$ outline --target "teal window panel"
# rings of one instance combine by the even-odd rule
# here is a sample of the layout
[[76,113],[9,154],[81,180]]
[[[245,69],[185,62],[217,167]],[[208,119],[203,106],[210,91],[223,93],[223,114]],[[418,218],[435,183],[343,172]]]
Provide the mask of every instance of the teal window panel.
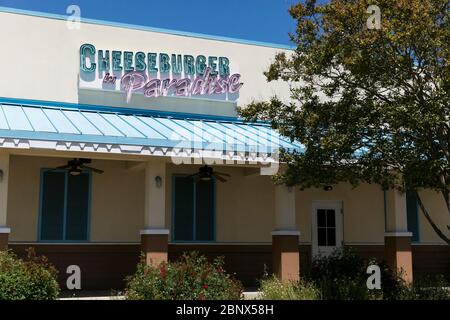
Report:
[[414,242],[418,242],[420,241],[419,232],[419,214],[418,201],[416,196],[415,193],[411,192],[407,192],[406,194],[407,206],[407,221],[408,231],[412,233],[412,241]]
[[215,240],[215,180],[204,181],[198,180],[188,176],[175,176],[173,182],[173,203],[172,207],[173,213],[173,240],[176,242],[210,242]]
[[214,180],[204,181],[200,180],[196,182],[195,195],[196,198],[195,203],[195,208],[196,212],[195,217],[196,221],[195,234],[195,240],[200,241],[210,241],[214,240],[214,184]]
[[83,173],[77,176],[67,175],[68,182],[67,185],[67,190],[66,229],[65,240],[70,241],[84,241],[88,239],[89,204],[90,186],[90,175],[87,173]]
[[89,172],[83,172],[77,176],[70,175],[67,170],[60,170],[50,169],[42,171],[41,180],[41,194],[40,205],[39,228],[38,232],[40,241],[57,242],[78,242],[87,241],[89,237],[89,219],[90,205],[91,183],[91,176]]
[[65,205],[65,187],[66,173],[62,171],[45,171],[42,177],[41,192],[40,239],[49,241],[62,240],[64,239],[64,227]]
[[174,216],[174,241],[191,241],[195,240],[193,224],[194,226],[194,188],[193,179],[188,177],[176,177],[174,185],[174,200],[173,204]]

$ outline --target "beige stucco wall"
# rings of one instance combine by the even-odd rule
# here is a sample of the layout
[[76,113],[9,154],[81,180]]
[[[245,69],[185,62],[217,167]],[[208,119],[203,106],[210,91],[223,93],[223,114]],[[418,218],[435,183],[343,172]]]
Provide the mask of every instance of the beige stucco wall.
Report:
[[[143,212],[144,204],[144,177],[142,172],[131,172],[126,170],[126,161],[115,161],[93,160],[91,166],[100,168],[106,172],[102,175],[92,174],[92,194],[90,236],[92,242],[135,242],[139,241],[139,230],[143,227],[144,216]],[[68,159],[44,157],[11,156],[10,168],[9,191],[7,224],[11,229],[10,241],[37,241],[39,202],[40,178],[40,168],[52,168],[66,164]]]
[[343,238],[345,243],[383,243],[384,239],[384,210],[383,193],[379,187],[375,185],[362,185],[353,189],[351,185],[342,183],[336,186],[330,191],[325,191],[322,189],[309,189],[297,192],[296,202],[298,226],[302,234],[301,241],[309,243],[311,239],[312,203],[315,201],[332,201],[341,202],[343,211],[343,226],[344,236]]
[[[265,176],[245,176],[245,168],[233,168],[221,167],[216,170],[233,175],[226,183],[217,182],[216,185],[216,240],[219,242],[270,242],[273,225],[274,187],[269,177]],[[168,173],[169,178],[173,174],[179,174],[194,173],[198,171],[198,166],[168,166]],[[166,210],[168,225],[170,225],[170,202]],[[171,180],[169,180],[167,186],[170,193],[171,188]],[[169,202],[171,198],[171,194],[166,198]]]
[[[430,215],[438,227],[450,238],[450,232],[446,226],[450,226],[450,216],[445,205],[442,195],[434,191],[429,190],[420,192],[422,200]],[[428,222],[423,214],[419,211],[419,221],[420,229],[419,227],[420,242],[426,244],[444,243],[437,235]]]
[[[276,53],[285,50],[276,48],[170,34],[166,33],[154,32],[87,23],[82,23],[80,29],[69,29],[65,20],[60,20],[24,15],[0,12],[0,39],[2,39],[2,50],[0,50],[0,61],[6,62],[2,64],[2,73],[9,76],[0,77],[0,96],[4,97],[115,106],[127,106],[124,95],[102,91],[93,92],[79,89],[79,49],[82,44],[89,43],[94,45],[97,49],[129,51],[158,52],[198,55],[225,56],[229,58],[232,72],[241,74],[244,85],[240,91],[237,105],[246,105],[254,99],[267,99],[275,94],[281,98],[289,98],[289,86],[281,81],[267,82],[263,72],[268,68]],[[129,106],[136,108],[234,116],[236,103],[214,102],[200,99],[170,98],[147,99],[135,94]]]
[[[93,160],[92,166],[100,168],[106,172],[102,175],[93,174],[90,238],[91,242],[139,242],[139,231],[144,225],[144,171],[129,170],[130,163],[125,161]],[[270,233],[274,226],[274,187],[269,176],[248,175],[248,170],[242,167],[219,167],[215,169],[233,175],[226,184],[217,182],[216,204],[217,242],[224,243],[270,243],[271,239]],[[340,184],[331,191],[325,191],[321,189],[296,190],[296,215],[297,227],[301,232],[300,243],[311,243],[312,202],[317,201],[337,201],[342,203],[343,217],[344,242],[348,244],[382,244],[384,240],[384,206],[383,193],[377,185],[362,185],[353,189],[349,184]],[[37,240],[39,202],[40,172],[41,168],[51,168],[65,164],[68,159],[49,157],[12,156],[10,163],[10,169],[7,226],[11,227],[10,241],[32,242]],[[436,222],[442,227],[450,223],[444,204],[439,194],[428,191],[422,193],[423,199]],[[196,173],[198,166],[179,166],[167,164],[166,199],[166,226],[171,227],[172,175]],[[428,244],[443,243],[435,234],[423,216],[419,212],[420,230],[420,242]]]

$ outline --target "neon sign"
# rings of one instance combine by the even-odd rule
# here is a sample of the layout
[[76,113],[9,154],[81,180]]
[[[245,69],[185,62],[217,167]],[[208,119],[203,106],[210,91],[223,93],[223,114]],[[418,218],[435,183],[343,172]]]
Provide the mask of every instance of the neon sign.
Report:
[[226,57],[216,56],[171,54],[163,53],[142,52],[98,50],[92,44],[83,44],[80,48],[80,77],[96,79],[97,75],[101,78],[102,88],[107,87],[117,89],[126,93],[128,103],[133,93],[140,92],[150,98],[162,96],[203,96],[237,94],[242,86],[240,73],[231,73],[230,60]]

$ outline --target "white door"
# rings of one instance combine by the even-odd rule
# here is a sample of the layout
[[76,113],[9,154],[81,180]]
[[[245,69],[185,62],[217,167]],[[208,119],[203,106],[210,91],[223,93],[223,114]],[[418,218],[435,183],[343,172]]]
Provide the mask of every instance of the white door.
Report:
[[343,236],[343,221],[342,206],[341,202],[327,201],[319,201],[313,202],[312,211],[312,246],[313,256],[320,255],[328,255],[338,248],[342,246]]

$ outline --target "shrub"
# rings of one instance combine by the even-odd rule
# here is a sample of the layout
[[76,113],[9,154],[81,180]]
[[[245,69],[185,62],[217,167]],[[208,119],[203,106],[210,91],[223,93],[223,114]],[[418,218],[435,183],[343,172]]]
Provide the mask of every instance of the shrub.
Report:
[[[391,271],[384,262],[378,263],[373,259],[365,260],[360,257],[349,248],[345,247],[337,250],[327,257],[318,257],[313,262],[310,275],[312,280],[319,289],[323,299],[355,300],[372,299],[397,300],[435,300],[450,299],[450,291],[447,289],[448,285],[443,277],[416,279],[413,284],[408,284],[403,281],[400,274]],[[381,273],[381,289],[368,290],[366,283],[368,276],[366,272],[368,266],[374,264],[379,265]]]
[[127,287],[125,291],[125,298],[131,300],[236,300],[241,298],[242,294],[242,285],[238,281],[233,279],[223,268],[223,258],[217,258],[211,263],[203,256],[195,252],[183,254],[179,261],[159,264],[160,266],[146,265],[144,257],[138,265],[136,273],[132,276],[127,278]]
[[[373,259],[366,261],[361,258],[350,247],[344,247],[334,251],[331,255],[319,257],[313,260],[310,275],[311,279],[319,289],[323,299],[330,300],[354,300],[377,299],[395,299],[404,289],[405,285],[399,276],[390,271],[388,267],[383,263],[377,263]],[[366,284],[368,276],[366,272],[367,266],[372,264],[376,264],[380,267],[381,275],[381,290],[369,290]]]
[[450,300],[450,286],[448,282],[441,274],[437,276],[430,276],[420,279],[414,280],[413,286],[405,286],[399,293],[397,298],[404,300]]
[[284,282],[280,281],[277,277],[273,276],[262,280],[260,288],[261,298],[267,300],[320,300],[320,293],[313,283],[303,280],[296,282]]
[[57,298],[59,294],[59,287],[56,279],[57,273],[56,269],[48,263],[47,257],[37,257],[33,249],[27,249],[27,257],[23,260],[18,258],[15,254],[10,251],[0,251],[0,300],[53,300]]
[[[415,279],[413,284],[408,284],[403,281],[400,274],[392,272],[384,262],[379,263],[374,259],[365,260],[360,257],[349,247],[335,250],[330,256],[320,256],[314,259],[309,274],[303,276],[299,282],[284,283],[275,278],[269,278],[261,281],[261,297],[265,299],[312,300],[316,299],[333,300],[365,300],[369,299],[400,300],[450,300],[450,286],[443,276]],[[368,290],[367,285],[367,266],[376,264],[380,267],[381,277],[381,289]]]

